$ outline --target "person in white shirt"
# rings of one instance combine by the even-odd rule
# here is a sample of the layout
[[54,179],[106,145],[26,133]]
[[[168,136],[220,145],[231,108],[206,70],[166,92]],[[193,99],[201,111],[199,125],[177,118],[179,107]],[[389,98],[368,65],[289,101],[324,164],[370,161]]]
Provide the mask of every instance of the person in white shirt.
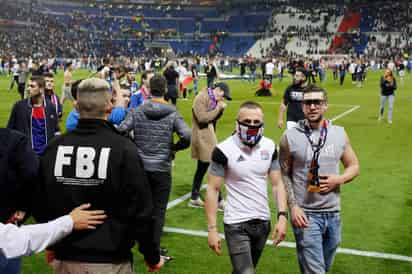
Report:
[[151,70],[151,62],[152,64],[151,60],[147,59],[149,60],[146,60],[144,67],[145,65],[145,69],[146,71]]
[[270,232],[270,221],[271,215],[267,190],[267,179],[268,175],[272,184],[273,197],[277,199],[278,221],[274,227],[272,238],[275,245],[279,244],[285,237],[287,226],[287,211],[286,192],[281,177],[276,147],[273,141],[263,136],[263,111],[261,106],[257,103],[249,101],[242,104],[238,113],[236,127],[236,133],[217,145],[212,154],[212,162],[209,168],[208,185],[206,197],[206,212],[208,223],[208,245],[219,256],[222,252],[221,241],[218,231],[218,225],[216,215],[218,207],[218,194],[223,181],[227,192],[227,197],[224,215],[224,231],[230,256],[234,274],[253,274]]
[[273,75],[273,71],[275,67],[274,63],[270,60],[267,64],[266,62],[265,69],[265,76],[270,82],[271,83],[272,83]]
[[16,59],[16,61],[11,68],[11,70],[13,74],[13,78],[11,80],[9,91],[12,91],[14,87],[14,83],[16,83],[18,87],[19,81],[18,83],[19,73],[19,69],[20,67]]
[[356,73],[355,68],[356,70],[356,65],[354,61],[351,61],[350,65],[349,66],[348,70],[351,75],[352,79],[352,84],[354,84],[356,80]]
[[0,262],[5,260],[33,254],[41,251],[70,234],[74,230],[87,230],[96,229],[97,225],[102,224],[106,216],[104,211],[98,210],[88,211],[87,209],[92,205],[88,204],[84,204],[74,209],[70,214],[69,214],[47,223],[31,225],[27,225],[19,227],[13,224],[6,224],[0,223]]
[[187,88],[185,84],[184,85],[184,81],[186,78],[188,73],[187,70],[183,64],[182,61],[178,61],[178,66],[176,69],[179,75],[179,89],[183,97],[183,100],[187,100]]
[[388,62],[390,63],[387,64],[387,68],[392,71],[396,70],[395,69],[395,64],[392,60]]

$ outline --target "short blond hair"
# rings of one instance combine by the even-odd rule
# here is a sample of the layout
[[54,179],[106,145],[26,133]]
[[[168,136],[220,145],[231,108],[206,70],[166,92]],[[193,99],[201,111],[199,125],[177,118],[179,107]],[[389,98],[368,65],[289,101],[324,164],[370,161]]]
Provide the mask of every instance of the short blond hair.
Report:
[[104,116],[107,104],[110,102],[111,96],[109,92],[110,88],[109,84],[104,80],[97,78],[89,78],[91,79],[86,79],[81,82],[78,88],[77,95],[77,101],[78,109],[81,119],[82,117],[89,118],[100,118]]

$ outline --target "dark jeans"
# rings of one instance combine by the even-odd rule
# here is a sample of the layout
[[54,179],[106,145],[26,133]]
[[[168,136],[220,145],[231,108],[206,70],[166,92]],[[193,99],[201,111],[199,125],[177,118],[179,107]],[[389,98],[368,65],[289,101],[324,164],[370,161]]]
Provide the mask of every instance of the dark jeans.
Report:
[[270,221],[266,221],[257,219],[235,224],[224,224],[224,231],[233,269],[233,274],[253,274],[259,259],[266,243],[266,241],[270,231]]
[[168,85],[168,90],[165,96],[165,100],[167,101],[171,100],[171,101],[173,105],[176,105],[177,101],[178,94],[176,85]]
[[0,274],[20,274],[21,272],[21,258],[17,258],[6,260],[8,259],[4,259],[4,257],[0,257]]
[[209,88],[213,88],[214,80],[214,78],[207,78],[207,87]]
[[343,85],[345,77],[345,74],[341,74],[340,77],[340,85]]
[[[200,195],[200,190],[202,183],[204,177],[207,171],[209,166],[209,162],[203,162],[199,160],[197,162],[197,168],[194,177],[192,187],[192,193],[191,198],[192,200],[196,200]],[[222,201],[222,196],[220,191],[218,201]]]
[[24,100],[25,85],[25,83],[19,83],[18,88],[18,92],[20,95],[22,100],[23,98]]
[[149,182],[151,188],[153,203],[153,217],[154,225],[153,232],[155,243],[160,247],[160,241],[165,221],[165,216],[170,193],[171,189],[171,174],[168,172],[152,172],[146,171]]
[[14,87],[14,83],[16,83],[18,85],[19,84],[18,79],[19,76],[13,76],[13,78],[10,85],[10,89],[11,91]]

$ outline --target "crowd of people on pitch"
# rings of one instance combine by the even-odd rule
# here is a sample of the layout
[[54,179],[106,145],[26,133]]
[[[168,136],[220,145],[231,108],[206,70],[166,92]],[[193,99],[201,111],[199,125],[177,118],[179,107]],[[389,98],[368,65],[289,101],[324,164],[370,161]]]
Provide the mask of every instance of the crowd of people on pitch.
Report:
[[[262,107],[257,103],[249,101],[242,104],[238,110],[234,133],[221,143],[217,143],[216,130],[232,96],[228,83],[218,81],[217,59],[209,58],[206,65],[207,86],[201,91],[194,87],[191,130],[175,106],[179,97],[187,98],[188,82],[196,86],[199,79],[198,61],[169,60],[160,71],[146,70],[142,72],[139,85],[135,78],[137,72],[114,59],[103,58],[96,72],[84,79],[75,80],[73,76],[74,61],[65,60],[62,93],[59,99],[54,77],[46,63],[42,65],[43,74],[33,74],[28,78],[27,94],[13,106],[6,129],[0,129],[1,174],[3,190],[0,201],[0,271],[7,273],[20,273],[21,263],[19,256],[31,254],[47,248],[47,261],[56,273],[134,273],[131,249],[137,241],[149,272],[159,271],[166,262],[173,259],[168,249],[161,245],[162,234],[167,206],[172,186],[172,165],[176,153],[190,147],[196,166],[193,176],[192,191],[188,207],[205,207],[207,218],[208,245],[216,254],[221,255],[222,247],[217,220],[217,211],[224,211],[224,232],[234,273],[253,273],[271,230],[274,244],[278,244],[286,237],[287,223],[290,214],[297,245],[299,266],[302,272],[324,273],[330,268],[340,240],[340,186],[351,181],[359,173],[359,163],[343,128],[331,124],[324,116],[327,109],[327,91],[314,85],[317,60],[293,61],[288,68],[293,80],[285,91],[279,111],[278,128],[287,128],[280,142],[280,152],[272,139],[263,136],[264,119]],[[271,181],[271,189],[277,205],[277,220],[272,230],[267,181]],[[65,134],[59,121],[65,99],[72,101],[73,109],[67,117]],[[306,232],[314,230],[329,230],[333,237],[313,238]],[[263,66],[265,77],[273,77],[274,60],[267,60]],[[19,227],[30,216],[46,224]],[[201,194],[201,185],[208,172],[208,187],[204,201]],[[311,156],[304,152],[314,148],[313,138],[318,139],[319,150]],[[317,227],[313,219],[328,219],[324,226]],[[225,198],[219,190],[224,183],[227,191]],[[303,237],[314,242],[309,246],[303,245]],[[302,162],[313,162],[312,167],[298,166]],[[254,59],[245,59],[238,62],[253,64]],[[339,162],[344,164],[344,171],[339,175]],[[313,259],[313,252],[325,254]],[[389,88],[391,80],[389,75],[385,77]],[[304,199],[309,194],[312,200]]]

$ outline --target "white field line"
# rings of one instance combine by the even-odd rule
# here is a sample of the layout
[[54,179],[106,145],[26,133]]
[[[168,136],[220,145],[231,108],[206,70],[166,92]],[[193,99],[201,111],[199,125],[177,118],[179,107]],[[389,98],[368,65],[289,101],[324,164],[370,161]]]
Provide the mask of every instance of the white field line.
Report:
[[[188,193],[168,203],[167,208],[168,209],[170,209],[174,207],[183,202],[191,197],[191,192]],[[207,188],[207,184],[205,184],[201,186],[200,190]]]
[[356,106],[354,106],[350,109],[332,118],[331,121],[335,121],[347,115],[356,110],[360,108],[360,106],[358,105]]
[[[395,254],[376,252],[358,250],[354,249],[338,248],[337,253],[344,254],[382,259],[386,259],[400,261],[412,262],[412,256],[407,256]],[[208,235],[207,231],[193,230],[185,229],[170,227],[164,227],[164,231],[172,233],[176,233],[181,234],[195,236],[207,237]],[[278,246],[292,248],[296,248],[295,242],[283,242]],[[269,240],[265,243],[268,245],[273,245],[272,241]],[[220,234],[221,237],[224,238],[224,234]]]

